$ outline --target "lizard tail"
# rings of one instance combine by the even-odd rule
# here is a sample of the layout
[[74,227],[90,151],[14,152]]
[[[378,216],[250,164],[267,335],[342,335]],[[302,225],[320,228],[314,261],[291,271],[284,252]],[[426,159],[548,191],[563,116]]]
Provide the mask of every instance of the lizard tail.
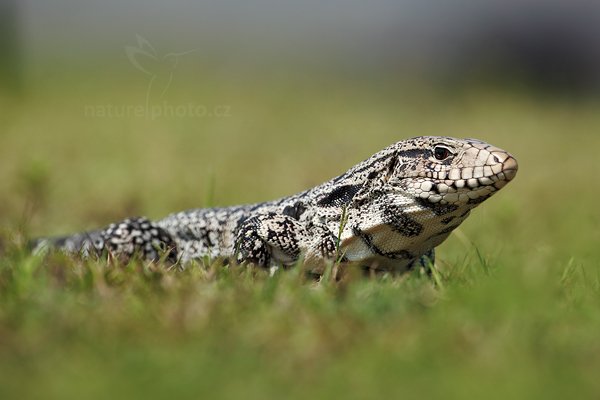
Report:
[[177,246],[171,235],[151,221],[143,217],[125,219],[120,222],[112,224],[103,229],[84,232],[66,236],[34,239],[29,245],[34,253],[39,253],[48,249],[57,249],[72,253],[78,253],[86,256],[108,252],[116,256],[130,258],[137,255],[144,259],[155,261],[165,258],[172,262],[177,262]]
[[92,231],[63,236],[38,238],[29,242],[29,247],[32,252],[38,254],[49,249],[59,249],[71,253],[80,253],[86,256],[96,252],[102,252],[104,249],[104,244],[102,230],[95,230],[97,231]]

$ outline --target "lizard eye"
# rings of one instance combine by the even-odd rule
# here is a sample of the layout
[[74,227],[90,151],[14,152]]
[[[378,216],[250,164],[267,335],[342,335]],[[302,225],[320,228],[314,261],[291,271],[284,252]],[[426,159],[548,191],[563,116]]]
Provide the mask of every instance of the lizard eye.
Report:
[[440,160],[440,161],[445,159],[451,156],[452,154],[448,148],[441,146],[437,145],[439,146],[435,146],[433,152],[435,159]]

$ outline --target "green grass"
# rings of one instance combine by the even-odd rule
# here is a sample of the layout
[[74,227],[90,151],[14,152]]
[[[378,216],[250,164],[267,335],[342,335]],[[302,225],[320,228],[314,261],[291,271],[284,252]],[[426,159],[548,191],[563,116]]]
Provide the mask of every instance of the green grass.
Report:
[[[524,93],[472,88],[458,93],[441,93],[424,85],[291,77],[229,76],[208,73],[173,85],[167,101],[229,105],[231,115],[221,118],[94,118],[84,115],[85,104],[141,104],[145,82],[134,78],[91,83],[85,75],[38,80],[20,99],[1,98],[0,217],[2,232],[0,263],[0,398],[311,398],[598,398],[600,394],[600,247],[599,188],[600,112],[596,101],[543,98]],[[102,260],[78,260],[55,253],[39,259],[21,250],[25,237],[69,232],[99,226],[132,214],[159,217],[182,208],[259,201],[292,193],[328,179],[394,141],[423,134],[477,137],[512,151],[521,164],[517,179],[478,209],[438,250],[434,280],[415,273],[400,277],[363,278],[352,274],[340,283],[307,281],[297,269],[269,277],[262,271],[199,265],[182,272],[137,262],[122,267]]]

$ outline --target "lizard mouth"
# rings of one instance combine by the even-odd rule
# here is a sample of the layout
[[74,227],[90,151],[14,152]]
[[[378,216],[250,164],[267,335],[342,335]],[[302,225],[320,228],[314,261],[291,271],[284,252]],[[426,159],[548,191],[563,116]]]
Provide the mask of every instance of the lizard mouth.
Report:
[[481,202],[503,187],[515,177],[518,170],[518,165],[515,158],[506,153],[502,153],[503,157],[498,157],[498,162],[491,166],[490,165],[458,169],[452,169],[446,173],[440,172],[437,180],[427,182],[421,185],[421,189],[427,189],[427,186],[431,185],[429,190],[422,192],[420,197],[426,198],[431,202],[441,202],[442,204],[453,203]]
[[492,165],[488,165],[457,169],[451,169],[447,174],[444,180],[438,178],[440,182],[438,185],[443,184],[457,189],[466,188],[474,189],[483,186],[493,186],[497,189],[501,188],[513,179],[517,174],[519,167],[516,159],[507,153],[495,154],[494,155],[498,162]]
[[463,168],[460,172],[460,178],[453,179],[456,175],[455,170],[451,170],[448,174],[448,178],[437,184],[438,190],[443,191],[445,185],[449,188],[460,189],[464,188],[473,189],[480,187],[492,186],[496,189],[502,188],[515,177],[518,170],[518,165],[516,159],[508,155],[504,161],[493,166],[488,166],[467,168]]

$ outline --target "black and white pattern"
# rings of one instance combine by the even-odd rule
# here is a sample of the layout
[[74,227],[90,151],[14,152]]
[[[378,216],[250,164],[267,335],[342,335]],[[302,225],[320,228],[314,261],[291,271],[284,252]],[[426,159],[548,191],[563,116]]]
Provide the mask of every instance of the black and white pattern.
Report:
[[391,145],[332,180],[300,193],[274,201],[250,205],[184,211],[154,222],[143,218],[128,219],[101,230],[59,238],[38,240],[37,246],[50,245],[72,252],[107,252],[128,258],[136,253],[147,259],[156,260],[162,257],[184,265],[191,260],[209,256],[268,267],[292,265],[301,260],[310,267],[317,267],[338,257],[345,262],[354,262],[373,268],[402,271],[417,265],[424,265],[435,257],[433,250],[468,216],[470,211],[503,187],[515,177],[518,168],[516,160],[506,151],[474,139],[457,139],[446,137],[416,137]]

